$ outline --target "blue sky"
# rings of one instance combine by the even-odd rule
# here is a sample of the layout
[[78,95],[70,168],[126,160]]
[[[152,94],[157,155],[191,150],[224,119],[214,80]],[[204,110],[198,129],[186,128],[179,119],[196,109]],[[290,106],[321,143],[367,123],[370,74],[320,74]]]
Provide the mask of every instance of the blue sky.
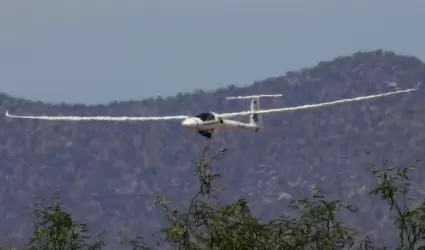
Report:
[[394,0],[360,0],[352,1],[330,0],[313,1],[297,0],[290,1],[282,0],[216,0],[212,1],[192,0],[113,0],[39,0],[35,1],[13,0],[1,0],[0,5],[0,91],[14,96],[46,101],[95,104],[118,100],[141,99],[151,96],[168,95],[200,89],[210,90],[231,84],[242,86],[251,84],[255,81],[284,74],[288,71],[313,66],[320,60],[329,60],[337,56],[350,54],[359,50],[372,50],[381,48],[425,59],[425,0],[398,1]]

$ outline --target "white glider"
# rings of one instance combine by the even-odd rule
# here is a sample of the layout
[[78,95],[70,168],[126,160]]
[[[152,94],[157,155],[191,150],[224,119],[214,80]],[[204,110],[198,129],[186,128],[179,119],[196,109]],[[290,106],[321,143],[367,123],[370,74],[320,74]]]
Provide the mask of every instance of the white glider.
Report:
[[[228,97],[227,100],[240,99],[251,99],[250,110],[240,112],[226,113],[205,112],[194,116],[186,115],[170,116],[134,117],[120,116],[122,117],[100,116],[37,116],[15,115],[6,111],[6,117],[24,119],[55,120],[80,121],[90,121],[94,120],[101,121],[147,121],[170,120],[182,120],[181,125],[188,130],[195,131],[209,139],[213,138],[213,133],[223,129],[248,129],[258,131],[262,126],[261,114],[266,114],[296,111],[306,109],[311,109],[351,102],[360,101],[382,97],[415,91],[417,88],[413,89],[408,89],[374,95],[362,96],[353,98],[315,104],[309,104],[300,106],[281,108],[260,110],[260,98],[267,97],[278,97],[282,96],[281,94],[271,95],[258,95],[246,96]],[[229,118],[239,116],[245,116],[250,115],[249,123],[244,123],[239,121],[228,119]]]

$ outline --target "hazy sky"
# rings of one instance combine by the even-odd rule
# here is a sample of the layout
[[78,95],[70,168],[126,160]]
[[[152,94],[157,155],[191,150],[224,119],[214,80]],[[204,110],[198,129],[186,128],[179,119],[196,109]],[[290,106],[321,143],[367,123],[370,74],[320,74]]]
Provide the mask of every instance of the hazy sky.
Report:
[[0,91],[14,96],[47,101],[62,102],[104,103],[113,100],[142,99],[149,96],[168,95],[200,88],[209,90],[230,84],[247,85],[269,77],[283,75],[288,71],[313,66],[320,60],[329,60],[336,56],[350,54],[358,50],[388,49],[399,53],[415,55],[425,60],[425,0],[357,0],[353,1],[329,0],[315,1],[287,0],[216,0],[212,1],[192,0],[39,0],[0,0]]

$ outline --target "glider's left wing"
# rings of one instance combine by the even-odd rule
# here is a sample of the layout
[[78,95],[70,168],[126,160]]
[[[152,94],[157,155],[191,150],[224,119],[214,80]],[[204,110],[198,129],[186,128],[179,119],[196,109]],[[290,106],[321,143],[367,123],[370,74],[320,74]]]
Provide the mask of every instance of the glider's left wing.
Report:
[[231,117],[249,115],[254,113],[259,114],[265,114],[281,112],[287,112],[301,110],[306,109],[310,109],[322,107],[339,104],[344,103],[360,101],[377,98],[392,95],[409,92],[417,90],[417,88],[413,89],[407,89],[393,92],[389,92],[381,94],[365,96],[356,97],[356,98],[345,99],[329,102],[320,103],[316,104],[310,104],[299,106],[282,108],[263,110],[256,110],[255,112],[249,111],[236,112],[232,113],[228,113],[218,114],[219,117],[227,118]]
[[78,121],[91,120],[114,121],[143,121],[166,120],[182,120],[187,118],[190,116],[179,115],[181,116],[176,116],[142,117],[131,117],[123,116],[119,117],[103,116],[26,116],[16,115],[10,114],[7,110],[5,116],[7,117],[23,119],[27,119],[50,120],[57,120]]

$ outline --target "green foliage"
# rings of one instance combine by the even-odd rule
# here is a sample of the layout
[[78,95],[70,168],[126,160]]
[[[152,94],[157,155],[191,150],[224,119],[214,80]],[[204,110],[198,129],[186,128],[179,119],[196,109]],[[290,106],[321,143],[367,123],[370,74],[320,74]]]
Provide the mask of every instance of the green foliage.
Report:
[[[415,200],[409,196],[410,191],[410,184],[408,181],[408,172],[415,170],[414,165],[403,169],[385,168],[383,171],[376,167],[371,170],[377,179],[377,187],[370,192],[371,194],[379,196],[382,200],[388,201],[390,211],[395,211],[396,215],[394,221],[395,226],[398,230],[398,240],[397,249],[420,249],[425,248],[425,244],[423,242],[425,239],[425,200],[416,208],[411,208],[408,203]],[[384,160],[384,167],[386,166],[388,161]]]
[[90,237],[88,227],[84,224],[75,222],[71,214],[62,210],[61,203],[59,198],[53,198],[53,204],[45,204],[44,200],[36,204],[34,212],[35,216],[35,229],[33,237],[30,238],[26,249],[29,250],[48,249],[57,250],[70,250],[85,249],[94,250],[101,249],[105,242],[101,241],[89,242]]
[[197,163],[196,172],[199,185],[199,190],[192,200],[187,212],[183,212],[170,208],[169,203],[163,198],[159,197],[157,202],[162,208],[168,219],[170,225],[163,230],[165,240],[179,249],[340,249],[354,245],[355,230],[345,227],[343,223],[336,220],[336,214],[342,207],[355,213],[356,209],[339,201],[326,201],[320,190],[316,189],[312,200],[305,199],[291,202],[290,206],[298,211],[300,219],[283,216],[278,219],[263,223],[252,214],[247,202],[242,198],[233,203],[222,206],[218,201],[217,190],[213,189],[215,179],[221,176],[213,172],[212,163],[218,156],[224,155],[226,150],[220,151],[211,157],[205,157],[206,147],[201,158]]
[[[196,165],[194,173],[198,181],[198,190],[192,199],[187,211],[181,211],[172,207],[165,198],[158,196],[156,204],[160,206],[168,221],[168,226],[162,230],[162,240],[176,249],[210,250],[229,249],[289,249],[293,250],[318,249],[388,249],[376,247],[368,236],[360,240],[358,231],[348,227],[336,218],[339,211],[344,210],[355,213],[357,209],[338,200],[328,200],[319,189],[315,189],[310,199],[295,200],[289,203],[289,207],[295,210],[296,216],[283,216],[268,222],[262,222],[252,214],[249,206],[246,200],[241,199],[229,204],[222,204],[219,197],[221,190],[215,188],[215,180],[221,176],[213,171],[213,163],[215,159],[226,154],[227,150],[220,150],[211,156],[207,156],[208,147],[206,147]],[[369,194],[377,196],[388,203],[390,212],[395,212],[394,224],[398,230],[397,235],[397,249],[425,249],[425,202],[414,208],[407,203],[414,200],[409,197],[410,188],[408,174],[414,167],[399,169],[386,168],[386,160],[382,171],[374,165],[371,173],[376,177],[377,185]],[[30,238],[26,249],[100,249],[105,245],[103,241],[98,240],[91,242],[87,225],[75,222],[71,215],[63,210],[59,199],[54,199],[53,205],[37,204],[35,211],[36,221],[34,236]],[[122,241],[123,246],[128,246],[135,250],[149,250],[142,236]]]
[[341,249],[345,247],[352,247],[354,243],[354,238],[356,235],[356,230],[347,227],[340,221],[336,219],[337,212],[342,208],[354,212],[358,211],[354,207],[345,204],[337,200],[331,201],[327,201],[319,189],[314,189],[313,200],[306,199],[290,202],[290,207],[296,209],[300,215],[300,219],[290,218],[284,218],[280,220],[279,229],[283,236],[276,235],[277,241],[281,241],[281,245],[276,247],[287,249]]

